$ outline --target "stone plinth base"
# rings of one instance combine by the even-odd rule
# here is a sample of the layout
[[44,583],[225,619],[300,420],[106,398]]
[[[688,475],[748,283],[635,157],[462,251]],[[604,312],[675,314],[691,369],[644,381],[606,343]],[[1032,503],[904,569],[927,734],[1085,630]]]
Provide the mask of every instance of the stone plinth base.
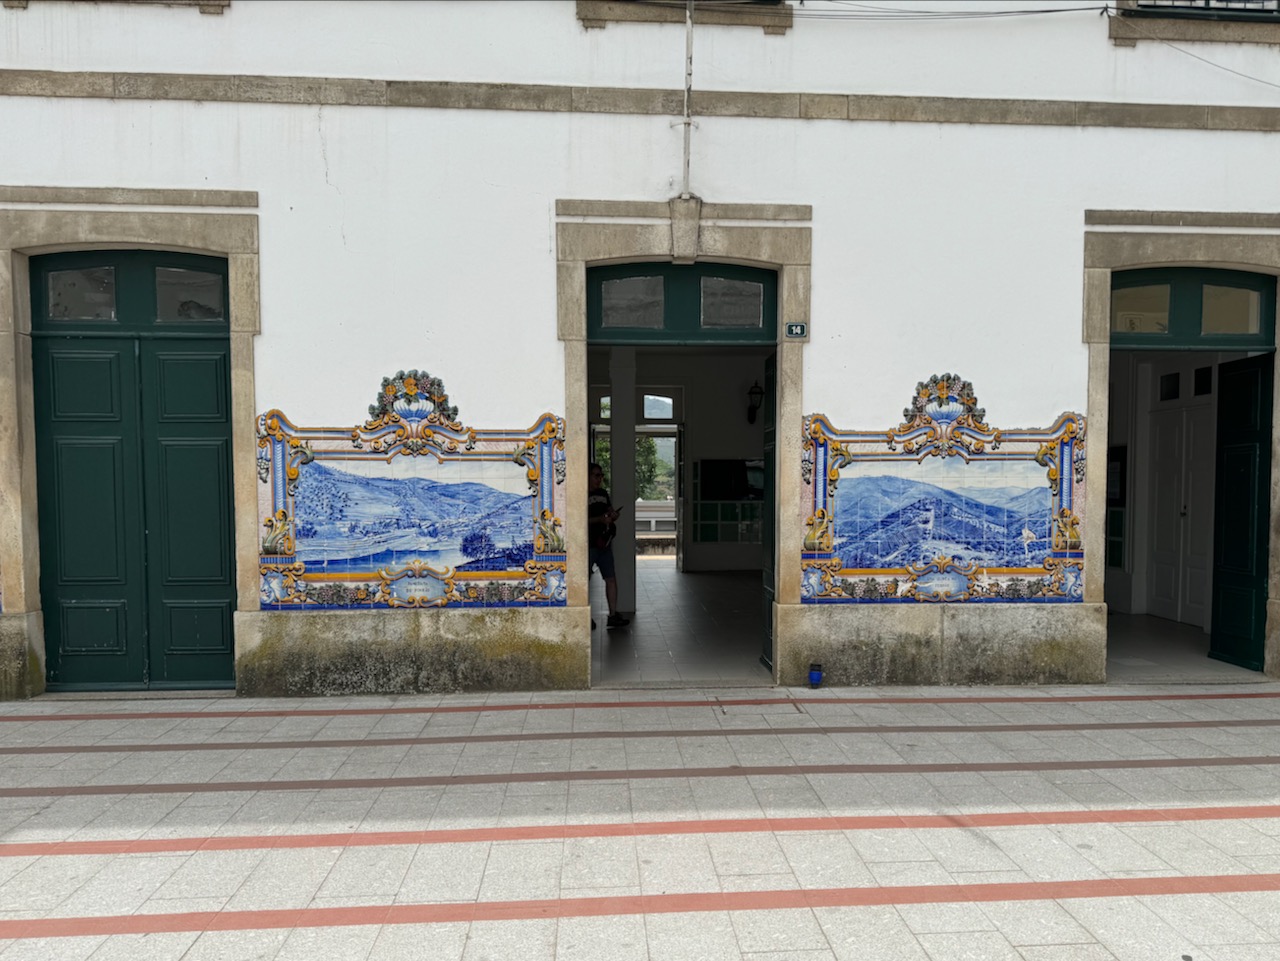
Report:
[[0,701],[31,698],[45,691],[45,672],[42,616],[39,612],[9,614],[0,612]]
[[253,696],[292,696],[560,689],[586,689],[590,681],[590,611],[584,608],[487,608],[458,610],[284,611],[237,612],[236,617],[236,685],[239,694]]
[[1106,637],[1106,606],[1102,604],[877,604],[781,605],[775,606],[775,636],[777,640],[777,678],[785,686],[806,685],[810,663],[822,663],[825,683],[833,686],[1100,683],[1105,681]]

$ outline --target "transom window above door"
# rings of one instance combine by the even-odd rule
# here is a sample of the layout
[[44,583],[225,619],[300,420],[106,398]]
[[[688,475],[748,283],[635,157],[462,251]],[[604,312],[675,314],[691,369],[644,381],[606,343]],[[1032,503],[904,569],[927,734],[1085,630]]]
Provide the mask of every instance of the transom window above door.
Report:
[[226,332],[229,297],[226,262],[217,258],[178,253],[119,250],[67,254],[40,260],[32,279],[32,318],[35,329],[57,332],[75,328],[108,331],[149,329],[196,333]]
[[1276,278],[1269,275],[1205,268],[1156,268],[1114,272],[1112,276],[1111,313],[1111,344],[1117,346],[1160,348],[1266,349],[1274,347]]
[[588,338],[591,342],[692,344],[707,343],[774,343],[777,335],[777,274],[770,270],[721,264],[679,265],[656,263],[590,268],[587,273]]

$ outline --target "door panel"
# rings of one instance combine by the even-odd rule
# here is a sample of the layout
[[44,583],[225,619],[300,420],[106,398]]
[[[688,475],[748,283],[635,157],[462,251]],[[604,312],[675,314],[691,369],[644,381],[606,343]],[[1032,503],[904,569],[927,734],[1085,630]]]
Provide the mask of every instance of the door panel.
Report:
[[233,680],[232,610],[234,605],[234,568],[231,519],[230,428],[227,384],[228,342],[198,340],[181,342],[143,341],[141,345],[142,429],[147,441],[144,474],[147,532],[151,683],[159,687]]
[[1152,493],[1151,538],[1152,548],[1148,610],[1153,615],[1173,620],[1179,618],[1179,589],[1182,546],[1182,449],[1183,431],[1181,410],[1155,412],[1151,416],[1152,455]]
[[[156,548],[160,553],[159,576],[163,585],[197,584],[229,585],[232,573],[228,542],[229,520],[225,508],[228,498],[228,454],[226,441],[161,440],[156,446],[158,476],[156,494],[159,500],[154,516],[159,525]],[[192,502],[209,506],[205,510],[191,511]]]
[[154,350],[154,368],[156,379],[156,419],[160,422],[225,424],[228,420],[227,373],[227,353],[224,346],[223,350],[209,350],[195,347],[179,352],[172,349]]
[[1195,452],[1211,449],[1214,430],[1212,411],[1207,405],[1152,412],[1151,419],[1152,476],[1151,557],[1148,586],[1148,612],[1154,615],[1204,628],[1208,626],[1211,599],[1213,527],[1213,463]]
[[1184,473],[1184,502],[1186,513],[1184,529],[1184,546],[1179,621],[1205,629],[1209,628],[1213,561],[1213,503],[1214,463],[1204,452],[1212,449],[1215,431],[1212,409],[1207,406],[1187,408],[1185,412],[1183,449],[1187,454]]
[[119,423],[123,415],[121,390],[122,386],[119,358],[115,349],[92,350],[63,348],[54,350],[51,356],[57,358],[47,370],[50,380],[51,419],[55,421],[82,421],[89,420]]
[[685,442],[684,425],[682,422],[677,428],[675,456],[674,480],[675,484],[676,530],[675,542],[676,552],[676,571],[684,572],[684,546],[686,535],[686,519],[689,515],[685,507],[685,493],[686,487],[684,477],[685,466],[684,447]]
[[765,364],[765,391],[763,401],[764,453],[764,498],[761,522],[762,556],[762,662],[772,669],[774,648],[773,627],[773,612],[776,590],[776,432],[776,372],[777,358],[775,353],[769,355]]
[[166,654],[181,655],[201,654],[206,655],[221,655],[227,651],[227,639],[231,630],[231,606],[229,602],[167,601],[163,603],[165,620]]
[[141,488],[128,479],[137,472],[141,457],[136,408],[137,342],[126,338],[83,340],[33,338],[33,374],[38,433],[37,460],[41,554],[41,598],[45,619],[48,681],[55,686],[142,686],[146,676],[145,644],[131,641],[146,632]]
[[51,522],[56,531],[53,539],[57,546],[56,558],[59,580],[63,584],[99,584],[124,585],[129,576],[125,537],[127,523],[123,513],[125,497],[122,461],[125,439],[59,438],[54,442],[56,470]]
[[[127,655],[129,625],[126,601],[109,601],[93,602],[61,600],[57,610],[58,626],[60,634],[60,652],[67,658],[85,655]],[[72,670],[82,662],[71,661]]]
[[1272,354],[1220,365],[1219,376],[1212,628],[1210,656],[1256,670],[1263,668],[1265,611],[1267,594],[1271,435],[1271,409],[1274,371]]

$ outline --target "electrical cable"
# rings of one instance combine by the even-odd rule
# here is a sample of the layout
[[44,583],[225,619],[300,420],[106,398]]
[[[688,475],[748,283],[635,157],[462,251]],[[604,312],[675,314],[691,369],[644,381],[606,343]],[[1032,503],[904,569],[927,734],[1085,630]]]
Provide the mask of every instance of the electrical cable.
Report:
[[[831,0],[831,2],[856,9],[813,10],[800,6],[790,8],[790,19],[824,21],[905,21],[909,20],[932,21],[994,19],[1084,12],[1097,13],[1107,12],[1108,7],[1094,5],[1057,8],[975,11],[953,10],[901,10],[844,0]],[[712,0],[707,7],[751,6],[756,14],[766,18],[775,7],[756,3],[751,0]],[[670,8],[674,5],[668,0],[633,0],[638,5]],[[785,15],[778,12],[780,20]]]
[[[1108,10],[1105,5],[1078,6],[1057,8],[1019,9],[1012,10],[1000,9],[967,11],[961,10],[917,10],[886,7],[854,0],[829,0],[843,7],[854,8],[844,11],[829,11],[838,19],[865,20],[946,20],[985,19],[1085,12],[1099,13]],[[824,15],[819,11],[807,11],[801,8],[794,11],[803,18],[818,18]]]
[[[858,22],[926,22],[992,19],[1088,12],[1102,14],[1109,18],[1118,15],[1112,4],[1033,9],[975,11],[921,10],[900,9],[854,0],[828,0],[846,9],[821,11],[804,8],[802,0],[801,5],[790,9],[790,18],[801,20]],[[1152,34],[1143,27],[1139,18],[1126,18],[1123,23],[1147,39],[1161,44],[1192,59],[1243,79],[1280,90],[1280,83],[1240,71],[1209,59]],[[749,0],[713,0],[716,6],[752,6],[756,13],[767,14],[771,7]],[[635,4],[668,8],[672,6],[671,0],[634,0]]]
[[[1160,43],[1177,52],[1215,68],[1245,79],[1274,88],[1280,89],[1280,84],[1236,70],[1189,51],[1162,38],[1153,35],[1143,28],[1135,18],[1125,18],[1124,22],[1137,32],[1142,34],[1149,40]],[[1114,16],[1112,12],[1108,11],[1108,16]]]

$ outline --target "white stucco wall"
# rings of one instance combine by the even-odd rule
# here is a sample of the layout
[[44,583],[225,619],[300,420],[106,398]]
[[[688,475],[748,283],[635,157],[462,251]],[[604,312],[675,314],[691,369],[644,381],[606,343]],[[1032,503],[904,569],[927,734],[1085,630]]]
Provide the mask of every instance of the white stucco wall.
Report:
[[[361,419],[382,375],[418,365],[443,378],[467,424],[522,427],[543,411],[563,412],[563,350],[555,336],[554,202],[558,198],[665,200],[680,190],[681,134],[670,118],[550,113],[18,98],[0,98],[0,141],[0,180],[12,184],[246,189],[260,192],[263,332],[256,342],[258,408],[279,407],[300,423],[346,425]],[[812,339],[806,351],[804,409],[858,430],[895,424],[916,380],[949,370],[970,379],[996,427],[1045,426],[1064,409],[1085,409],[1086,357],[1080,331],[1083,210],[1093,208],[1268,210],[1280,209],[1280,180],[1258,175],[1274,166],[1274,135],[1133,129],[866,123],[703,117],[693,135],[692,191],[712,202],[811,204],[813,208]],[[683,31],[677,26],[617,25],[585,32],[570,3],[235,3],[221,18],[175,8],[48,2],[2,12],[4,67],[312,75],[675,87],[682,81]],[[698,28],[695,83],[710,88],[1272,104],[1275,90],[1205,67],[1160,44],[1114,48],[1095,8],[1051,16],[933,23],[808,19],[810,12],[849,7],[810,2],[786,36],[766,36],[756,28]],[[1259,75],[1280,74],[1271,47],[1208,45],[1205,54]],[[952,3],[947,9],[989,9],[990,3]]]
[[[222,16],[202,16],[192,9],[35,0],[26,11],[3,11],[0,53],[6,65],[32,69],[283,74],[287,75],[661,87],[683,86],[685,46],[682,25],[624,24],[588,31],[577,21],[573,0],[236,0]],[[970,97],[1068,98],[1167,103],[1199,102],[1273,104],[1275,88],[1231,74],[1158,42],[1113,47],[1099,0],[887,0],[869,6],[897,11],[898,17],[827,0],[808,0],[795,8],[792,30],[774,37],[755,27],[706,28],[695,39],[695,82],[705,89],[784,90]],[[1194,53],[1228,68],[1280,84],[1280,67],[1270,46],[1249,44],[1195,44]],[[1073,12],[964,19],[962,14],[1012,10]],[[910,14],[944,8],[951,19],[920,19]]]

